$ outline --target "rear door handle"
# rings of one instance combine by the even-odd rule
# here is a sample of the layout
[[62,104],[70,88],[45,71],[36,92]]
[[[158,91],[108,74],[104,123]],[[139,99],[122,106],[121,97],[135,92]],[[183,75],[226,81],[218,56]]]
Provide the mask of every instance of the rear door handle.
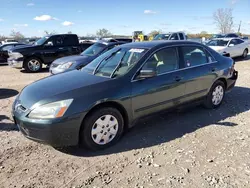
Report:
[[63,50],[65,48],[62,47],[60,48],[59,49],[59,50]]
[[184,78],[181,78],[183,77],[177,76],[175,77],[175,81],[179,82],[180,81]]

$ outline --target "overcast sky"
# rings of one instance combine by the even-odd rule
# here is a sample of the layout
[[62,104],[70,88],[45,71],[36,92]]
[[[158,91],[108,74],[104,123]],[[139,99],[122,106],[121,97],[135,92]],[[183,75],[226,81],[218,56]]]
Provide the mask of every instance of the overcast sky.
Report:
[[242,21],[242,32],[250,34],[250,0],[162,0],[119,0],[94,0],[96,1],[85,0],[0,0],[0,34],[9,35],[12,29],[22,32],[25,36],[43,36],[44,30],[55,31],[58,33],[64,33],[70,31],[79,35],[95,34],[97,29],[106,28],[114,34],[121,34],[130,35],[135,30],[143,30],[146,34],[152,30],[175,31],[183,30],[187,32],[194,33],[200,32],[204,30],[213,33],[217,33],[218,31],[214,23],[212,16],[214,11],[219,8],[233,8],[233,13],[236,32],[240,21]]

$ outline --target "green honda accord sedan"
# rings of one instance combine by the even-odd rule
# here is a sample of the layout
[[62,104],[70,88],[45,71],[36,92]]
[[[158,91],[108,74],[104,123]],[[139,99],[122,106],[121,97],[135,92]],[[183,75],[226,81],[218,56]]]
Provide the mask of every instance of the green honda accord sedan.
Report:
[[220,106],[226,92],[234,87],[238,74],[234,67],[234,62],[231,58],[223,56],[203,44],[187,41],[154,41],[152,42],[140,42],[130,43],[118,46],[98,57],[85,67],[80,70],[76,70],[42,79],[31,84],[24,88],[14,102],[12,112],[14,120],[20,131],[24,136],[35,141],[55,146],[60,146],[83,145],[90,149],[96,150],[106,148],[117,142],[123,134],[125,129],[133,126],[136,120],[150,114],[192,102],[199,101],[207,108],[216,108]]

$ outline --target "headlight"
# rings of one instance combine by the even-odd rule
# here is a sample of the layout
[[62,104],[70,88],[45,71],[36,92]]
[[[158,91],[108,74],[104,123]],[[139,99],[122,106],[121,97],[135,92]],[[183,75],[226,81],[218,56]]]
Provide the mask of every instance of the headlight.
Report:
[[16,59],[21,58],[24,56],[20,53],[18,52],[9,52],[8,54],[10,58]]
[[69,62],[62,64],[57,67],[60,69],[66,69],[70,68],[73,64],[73,62]]
[[49,119],[62,117],[70,105],[72,103],[73,99],[67,99],[69,100],[64,100],[51,103],[50,103],[43,105],[39,106],[34,109],[29,113],[28,117],[34,119]]

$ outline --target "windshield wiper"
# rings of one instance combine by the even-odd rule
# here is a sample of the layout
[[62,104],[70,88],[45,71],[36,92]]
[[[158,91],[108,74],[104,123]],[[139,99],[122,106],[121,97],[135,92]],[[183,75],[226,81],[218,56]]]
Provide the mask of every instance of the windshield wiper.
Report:
[[122,49],[121,48],[119,49],[111,54],[109,54],[111,55],[105,58],[101,61],[100,61],[96,67],[93,72],[93,75],[95,75],[99,67],[102,62],[106,61],[112,57],[118,52]]
[[117,65],[114,70],[110,76],[110,78],[114,78],[113,77],[115,73],[120,67],[123,60],[127,52],[124,53],[124,54]]

